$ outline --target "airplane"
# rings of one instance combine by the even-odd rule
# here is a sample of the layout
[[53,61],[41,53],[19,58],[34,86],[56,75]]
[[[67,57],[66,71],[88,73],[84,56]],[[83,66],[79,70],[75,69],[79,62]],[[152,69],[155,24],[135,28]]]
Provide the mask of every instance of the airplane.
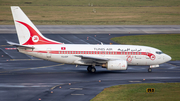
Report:
[[17,43],[11,42],[7,42],[10,44],[17,47],[17,50],[22,53],[42,59],[60,63],[87,66],[87,71],[91,73],[97,72],[95,66],[102,66],[102,68],[106,68],[108,70],[127,70],[129,64],[130,65],[140,65],[138,66],[149,65],[148,72],[152,72],[151,68],[155,68],[160,66],[158,65],[167,62],[171,60],[171,57],[160,50],[152,47],[147,46],[133,45],[109,45],[101,44],[97,45],[91,44],[67,44],[49,39],[43,36],[41,33],[21,9],[19,6],[11,6],[11,9],[16,29],[19,42],[19,44]]

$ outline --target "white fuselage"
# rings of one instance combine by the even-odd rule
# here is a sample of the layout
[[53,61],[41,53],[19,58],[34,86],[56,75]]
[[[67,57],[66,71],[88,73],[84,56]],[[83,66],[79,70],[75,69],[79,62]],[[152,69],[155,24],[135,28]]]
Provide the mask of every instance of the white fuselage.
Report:
[[159,50],[155,48],[145,46],[129,45],[97,45],[79,44],[65,44],[61,45],[30,45],[34,47],[34,49],[29,49],[19,48],[19,52],[30,55],[36,57],[51,61],[68,64],[85,65],[91,65],[92,61],[92,60],[85,59],[81,59],[81,57],[77,57],[77,55],[89,56],[93,57],[109,59],[113,59],[126,60],[129,66],[130,65],[156,65],[164,63],[170,60],[172,58],[171,57],[163,53]]
[[163,53],[159,50],[155,48],[145,46],[129,45],[99,45],[77,44],[66,44],[49,39],[43,36],[26,15],[21,9],[20,7],[16,6],[11,6],[11,9],[16,29],[18,37],[19,43],[8,42],[8,43],[17,47],[19,51],[20,52],[26,54],[43,59],[56,62],[68,64],[83,65],[87,65],[87,71],[90,72],[94,72],[96,71],[95,66],[102,66],[103,68],[107,68],[107,70],[125,70],[127,69],[127,65],[150,65],[149,72],[153,68],[158,67],[160,63],[161,64],[171,60],[171,57]]

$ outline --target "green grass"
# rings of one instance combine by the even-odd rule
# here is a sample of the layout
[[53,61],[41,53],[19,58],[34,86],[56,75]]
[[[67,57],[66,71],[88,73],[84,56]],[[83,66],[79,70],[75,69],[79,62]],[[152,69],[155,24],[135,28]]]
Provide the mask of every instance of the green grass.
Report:
[[179,0],[0,0],[0,4],[1,6],[8,5],[14,5],[18,6],[18,5],[22,6],[26,5],[24,6],[90,6],[94,5],[92,6],[110,7],[126,7],[124,6],[130,7],[153,6],[179,6]]
[[160,34],[156,35],[141,35],[131,36],[117,37],[110,39],[118,43],[123,44],[137,45],[141,45],[148,46],[160,49],[160,50],[169,55],[172,57],[172,60],[180,60],[180,34]]
[[[26,0],[28,1],[20,0],[0,0],[0,24],[13,24],[12,17],[10,9],[10,6],[20,6],[22,9],[35,24],[41,24],[46,25],[50,24],[57,25],[179,25],[180,23],[180,10],[179,12],[180,6],[180,0]],[[93,9],[96,10],[96,13],[93,12]]]
[[[146,84],[135,84],[123,85],[113,86],[109,88],[106,88],[99,94],[94,98],[90,101],[179,101],[180,97],[179,95],[180,93],[180,83],[150,83]],[[155,93],[146,93],[146,89],[148,88],[153,88],[155,89]]]

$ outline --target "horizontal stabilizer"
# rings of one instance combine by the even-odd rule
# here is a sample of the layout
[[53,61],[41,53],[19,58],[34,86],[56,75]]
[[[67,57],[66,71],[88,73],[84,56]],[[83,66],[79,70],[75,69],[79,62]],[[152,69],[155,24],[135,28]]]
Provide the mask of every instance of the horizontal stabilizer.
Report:
[[21,45],[17,43],[11,42],[8,41],[7,43],[14,46],[23,48],[34,49],[34,47],[32,46],[27,46]]

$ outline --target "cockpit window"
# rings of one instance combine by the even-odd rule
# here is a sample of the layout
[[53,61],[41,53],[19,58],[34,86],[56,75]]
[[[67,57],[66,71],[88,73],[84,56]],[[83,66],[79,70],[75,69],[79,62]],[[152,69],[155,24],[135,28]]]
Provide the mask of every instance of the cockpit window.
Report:
[[162,54],[164,52],[158,51],[157,50],[156,54]]

